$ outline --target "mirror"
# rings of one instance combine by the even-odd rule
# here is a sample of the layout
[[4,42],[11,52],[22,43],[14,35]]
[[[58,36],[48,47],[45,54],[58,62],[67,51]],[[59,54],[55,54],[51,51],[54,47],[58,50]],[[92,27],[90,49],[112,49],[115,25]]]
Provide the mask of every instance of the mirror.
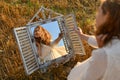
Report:
[[65,49],[64,43],[63,42],[63,38],[62,40],[63,36],[63,33],[60,32],[58,21],[52,21],[54,22],[50,22],[43,24],[41,24],[33,25],[30,29],[31,34],[34,38],[37,52],[41,63],[45,63],[44,62],[53,60],[62,56],[66,55],[67,53]]

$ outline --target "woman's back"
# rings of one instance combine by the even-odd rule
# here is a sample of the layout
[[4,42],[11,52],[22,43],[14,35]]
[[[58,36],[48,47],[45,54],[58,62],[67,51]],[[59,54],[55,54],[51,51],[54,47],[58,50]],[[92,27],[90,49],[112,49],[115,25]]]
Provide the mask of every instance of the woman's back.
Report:
[[104,75],[102,80],[120,80],[120,75],[119,77],[120,71],[120,40],[118,39],[113,39],[112,42],[111,42],[106,46],[102,48],[105,50],[105,51],[107,55],[107,64],[108,62],[106,70],[105,75]]

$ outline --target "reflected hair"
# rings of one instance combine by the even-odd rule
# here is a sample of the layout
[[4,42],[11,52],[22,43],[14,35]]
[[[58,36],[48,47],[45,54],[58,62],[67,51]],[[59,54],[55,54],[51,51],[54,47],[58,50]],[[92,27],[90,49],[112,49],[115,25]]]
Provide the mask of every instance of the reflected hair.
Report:
[[107,36],[104,41],[104,45],[108,43],[110,41],[111,41],[114,36],[118,38],[119,40],[120,38],[120,0],[104,0],[101,5],[101,8],[104,15],[106,15],[108,12],[108,17],[106,22],[100,26],[98,26],[98,29],[96,31],[96,35],[105,34],[107,34]]
[[51,36],[49,32],[41,26],[39,25],[35,28],[34,33],[34,37],[36,42],[45,44],[46,45],[50,45]]

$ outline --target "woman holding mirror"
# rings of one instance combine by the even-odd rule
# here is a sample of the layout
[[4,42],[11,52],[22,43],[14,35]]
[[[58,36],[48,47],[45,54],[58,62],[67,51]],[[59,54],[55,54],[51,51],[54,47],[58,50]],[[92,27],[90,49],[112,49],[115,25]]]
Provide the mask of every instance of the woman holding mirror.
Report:
[[[37,48],[40,59],[44,61],[52,60],[56,58],[60,57],[64,54],[66,54],[66,51],[64,47],[61,48],[57,47],[56,47],[60,40],[62,39],[63,35],[64,34],[60,33],[57,39],[55,39],[52,43],[51,40],[51,36],[49,32],[41,26],[37,26],[34,31],[34,36],[36,43]],[[62,49],[60,53],[59,49]]]
[[81,63],[79,63],[73,68],[68,76],[68,80],[120,80],[120,46],[120,0],[102,0],[102,4],[100,6],[98,10],[98,12],[96,16],[96,31],[95,38],[92,37],[88,35],[84,34],[83,34],[81,30],[77,31],[80,35],[81,38],[87,41],[88,41],[88,43],[93,45],[99,48],[96,48],[98,49],[92,51],[92,56],[85,61]]

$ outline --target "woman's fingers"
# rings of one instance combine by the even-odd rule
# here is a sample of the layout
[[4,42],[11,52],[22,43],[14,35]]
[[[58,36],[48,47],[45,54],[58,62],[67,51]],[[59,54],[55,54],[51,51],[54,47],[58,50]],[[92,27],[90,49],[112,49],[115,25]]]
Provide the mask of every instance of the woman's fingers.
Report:
[[97,42],[99,47],[103,47],[104,45],[104,40],[106,39],[107,35],[108,34],[103,34],[96,36]]
[[106,33],[104,36],[103,34],[102,41],[104,41],[108,35]]
[[102,34],[95,37],[100,41],[104,41],[107,36],[107,34],[102,35],[104,34]]
[[97,44],[98,42],[98,47],[102,47],[103,45],[103,41],[102,40],[103,34],[96,36]]
[[80,33],[83,34],[82,30],[79,26],[78,28]]
[[77,33],[79,34],[83,34],[82,30],[79,26],[76,30],[75,27],[73,30]]

